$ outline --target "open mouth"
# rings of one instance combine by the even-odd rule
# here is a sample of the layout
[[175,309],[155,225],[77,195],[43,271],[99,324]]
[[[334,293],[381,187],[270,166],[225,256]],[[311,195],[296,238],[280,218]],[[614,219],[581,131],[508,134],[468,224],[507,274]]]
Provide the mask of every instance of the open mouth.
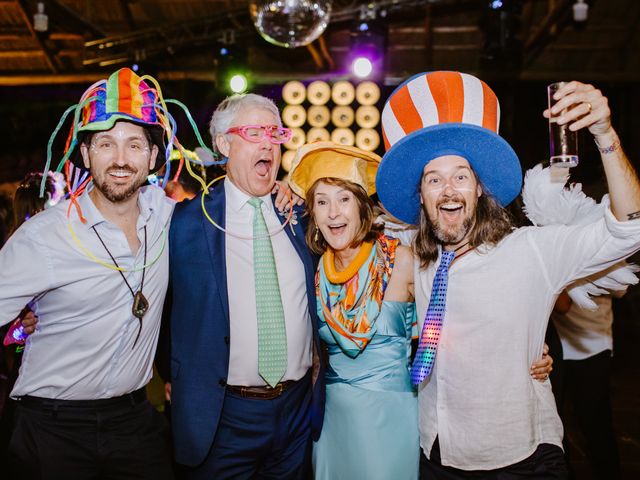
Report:
[[450,221],[455,221],[462,215],[464,206],[463,203],[457,202],[447,202],[439,205],[438,209],[441,214],[445,220]]
[[343,223],[341,224],[333,225],[329,225],[328,227],[330,231],[333,235],[340,235],[345,232],[347,224]]
[[258,175],[260,176],[264,176],[268,175],[271,169],[272,161],[269,159],[261,159],[255,164],[255,168]]

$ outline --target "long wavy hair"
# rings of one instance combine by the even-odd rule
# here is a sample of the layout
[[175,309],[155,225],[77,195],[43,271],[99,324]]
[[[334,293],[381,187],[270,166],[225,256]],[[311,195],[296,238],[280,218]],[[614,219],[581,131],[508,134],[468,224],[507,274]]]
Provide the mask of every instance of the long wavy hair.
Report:
[[[483,245],[494,246],[512,231],[514,227],[513,219],[506,209],[501,207],[495,198],[486,192],[485,188],[481,184],[482,194],[478,199],[474,216],[473,226],[470,233],[470,246],[474,248]],[[413,244],[414,253],[420,260],[422,268],[426,268],[430,262],[435,261],[439,255],[437,247],[440,242],[434,233],[432,224],[425,211],[425,207],[423,205],[420,212],[418,232]]]

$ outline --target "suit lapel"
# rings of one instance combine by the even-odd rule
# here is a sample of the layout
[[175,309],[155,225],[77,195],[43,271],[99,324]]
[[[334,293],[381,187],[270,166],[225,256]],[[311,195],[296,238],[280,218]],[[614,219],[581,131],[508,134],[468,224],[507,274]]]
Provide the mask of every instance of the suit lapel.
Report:
[[[225,233],[213,225],[205,215],[202,215],[202,224],[207,244],[220,299],[227,319],[229,318],[228,293],[227,288],[226,259]],[[226,205],[225,198],[224,183],[221,182],[218,186],[211,191],[205,200],[205,207],[209,215],[217,225],[224,229],[225,225],[225,211]]]
[[[302,215],[302,209],[294,207],[294,212],[291,220],[284,229],[291,242],[303,263],[304,263],[305,270],[313,269],[311,258],[305,239],[305,233],[301,226],[301,222],[299,221],[298,217]],[[281,224],[285,222],[288,217],[288,214],[281,215],[274,203],[274,209]],[[272,202],[275,198],[272,195]],[[295,224],[293,223],[295,218]]]

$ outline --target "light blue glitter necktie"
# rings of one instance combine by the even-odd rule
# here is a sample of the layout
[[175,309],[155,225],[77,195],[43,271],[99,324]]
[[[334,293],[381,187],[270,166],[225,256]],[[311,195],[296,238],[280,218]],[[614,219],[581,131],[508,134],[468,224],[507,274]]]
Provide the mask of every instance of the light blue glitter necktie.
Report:
[[247,201],[254,208],[253,225],[253,247],[256,309],[258,333],[258,371],[267,383],[273,387],[282,379],[287,367],[287,342],[284,315],[276,267],[271,240],[261,208],[262,201],[258,198],[252,198]]
[[411,371],[411,381],[414,386],[419,385],[431,372],[435,359],[444,317],[446,306],[446,299],[448,280],[448,268],[455,255],[455,251],[445,251],[443,250],[441,254],[441,261],[434,278],[431,295],[418,347],[413,365]]

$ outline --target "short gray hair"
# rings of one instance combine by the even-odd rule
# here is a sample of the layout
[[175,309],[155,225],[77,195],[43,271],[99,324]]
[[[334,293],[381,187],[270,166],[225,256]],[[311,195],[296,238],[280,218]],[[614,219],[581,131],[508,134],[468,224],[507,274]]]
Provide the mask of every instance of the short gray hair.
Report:
[[216,137],[226,132],[232,125],[239,111],[245,108],[263,109],[272,113],[277,119],[279,126],[282,126],[280,113],[277,107],[273,101],[266,97],[251,93],[246,94],[237,94],[228,97],[220,103],[214,112],[211,119],[209,128],[212,140],[214,151],[218,152],[216,144]]

